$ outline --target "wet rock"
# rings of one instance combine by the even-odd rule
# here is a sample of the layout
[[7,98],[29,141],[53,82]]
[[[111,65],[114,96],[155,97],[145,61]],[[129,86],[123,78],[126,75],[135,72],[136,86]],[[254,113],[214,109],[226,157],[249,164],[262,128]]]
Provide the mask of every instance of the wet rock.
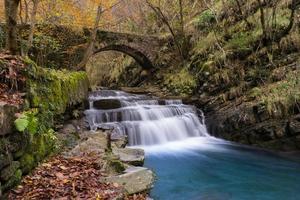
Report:
[[3,135],[5,135],[11,133],[13,128],[13,123],[15,119],[15,114],[18,110],[18,107],[13,105],[10,105],[6,103],[2,102],[0,102],[0,136]]
[[8,181],[12,176],[13,178],[13,176],[20,166],[20,163],[17,161],[12,161],[14,162],[10,162],[12,163],[1,171],[0,177],[2,181]]
[[257,106],[253,106],[253,112],[258,123],[259,122],[260,122],[270,119],[270,116],[268,112],[265,107],[266,106],[259,105],[255,105]]
[[300,135],[300,122],[295,120],[294,120],[290,122],[289,123],[289,134],[293,136],[296,135]]
[[144,153],[145,155],[144,150],[140,149],[137,149],[126,148],[122,149],[113,149],[113,153],[119,157],[121,161],[127,163],[131,165],[138,166],[143,166],[145,158]]
[[157,87],[150,86],[148,87],[121,87],[121,90],[128,93],[139,94],[151,94],[155,96],[160,97],[165,96],[161,94],[161,90]]
[[150,170],[146,168],[140,167],[134,167],[127,169],[124,174],[116,176],[109,177],[102,180],[103,182],[116,183],[123,186],[128,194],[130,195],[143,192],[145,191],[149,191],[152,187],[155,179],[154,173]]
[[93,102],[93,107],[97,109],[101,109],[105,110],[112,109],[116,109],[121,108],[121,102],[119,100],[115,99],[103,99],[101,100],[97,100]]

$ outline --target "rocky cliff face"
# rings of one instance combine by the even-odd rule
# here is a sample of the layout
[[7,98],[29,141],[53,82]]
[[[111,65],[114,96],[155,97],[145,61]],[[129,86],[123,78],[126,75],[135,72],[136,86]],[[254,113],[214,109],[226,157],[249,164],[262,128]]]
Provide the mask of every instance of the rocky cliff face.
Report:
[[291,151],[300,150],[300,115],[295,113],[282,118],[275,118],[268,113],[264,106],[259,106],[252,102],[243,102],[240,100],[235,101],[226,104],[223,104],[206,113],[208,115],[207,120],[209,131],[212,135],[232,141],[244,144],[258,146],[258,147],[267,148],[280,151]]

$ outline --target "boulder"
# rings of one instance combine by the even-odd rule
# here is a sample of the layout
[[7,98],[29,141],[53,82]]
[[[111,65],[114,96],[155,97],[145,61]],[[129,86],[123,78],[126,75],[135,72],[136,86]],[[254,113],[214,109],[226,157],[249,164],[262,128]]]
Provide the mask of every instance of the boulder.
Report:
[[105,132],[101,131],[93,132],[90,131],[84,134],[90,134],[90,137],[85,141],[80,143],[74,148],[69,152],[68,152],[66,156],[80,156],[92,153],[97,155],[105,153],[106,150],[108,145],[107,142],[107,137]]
[[154,173],[150,170],[146,168],[140,167],[131,167],[126,170],[124,174],[116,176],[108,177],[101,180],[103,182],[107,182],[117,184],[123,186],[127,193],[130,195],[143,192],[148,191],[153,187],[153,185],[155,178]]
[[138,166],[143,166],[145,158],[144,153],[145,155],[144,150],[140,149],[137,149],[126,148],[122,149],[113,149],[113,154],[114,154],[119,157],[119,159],[123,162],[127,163],[131,165]]
[[18,110],[18,107],[13,105],[10,105],[6,103],[2,102],[0,102],[0,136],[8,134],[12,132],[13,125],[15,118],[15,114]]
[[97,100],[93,102],[93,107],[97,109],[109,110],[110,109],[116,109],[121,108],[121,102],[117,99],[100,99],[102,100]]

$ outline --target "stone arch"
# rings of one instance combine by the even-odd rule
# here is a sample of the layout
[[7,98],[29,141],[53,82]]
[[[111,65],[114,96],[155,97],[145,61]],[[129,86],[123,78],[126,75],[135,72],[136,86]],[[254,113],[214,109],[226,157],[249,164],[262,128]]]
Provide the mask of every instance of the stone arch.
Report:
[[101,52],[108,51],[116,51],[121,52],[132,57],[142,68],[147,70],[154,69],[154,67],[152,63],[148,57],[141,52],[133,48],[126,45],[108,45],[108,46],[98,49],[95,52],[94,50],[94,54]]

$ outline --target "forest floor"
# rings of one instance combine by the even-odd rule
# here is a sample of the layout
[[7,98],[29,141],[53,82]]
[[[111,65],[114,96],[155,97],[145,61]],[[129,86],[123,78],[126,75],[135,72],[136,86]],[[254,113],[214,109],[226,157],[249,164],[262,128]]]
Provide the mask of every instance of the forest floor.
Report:
[[[62,152],[49,158],[42,163],[30,174],[24,177],[20,185],[18,186],[8,194],[8,199],[12,200],[57,199],[61,200],[78,199],[84,199],[107,200],[113,199],[138,200],[143,200],[147,198],[147,193],[128,195],[121,184],[115,183],[111,183],[103,181],[104,178],[116,174],[114,170],[111,166],[108,166],[109,159],[111,156],[107,154],[106,132],[104,131],[93,132],[87,131],[83,131],[79,140],[73,139],[78,137],[73,130],[72,125],[68,124],[60,131],[59,136],[61,140],[68,144],[64,146]],[[112,146],[117,148],[115,143],[113,141]]]

